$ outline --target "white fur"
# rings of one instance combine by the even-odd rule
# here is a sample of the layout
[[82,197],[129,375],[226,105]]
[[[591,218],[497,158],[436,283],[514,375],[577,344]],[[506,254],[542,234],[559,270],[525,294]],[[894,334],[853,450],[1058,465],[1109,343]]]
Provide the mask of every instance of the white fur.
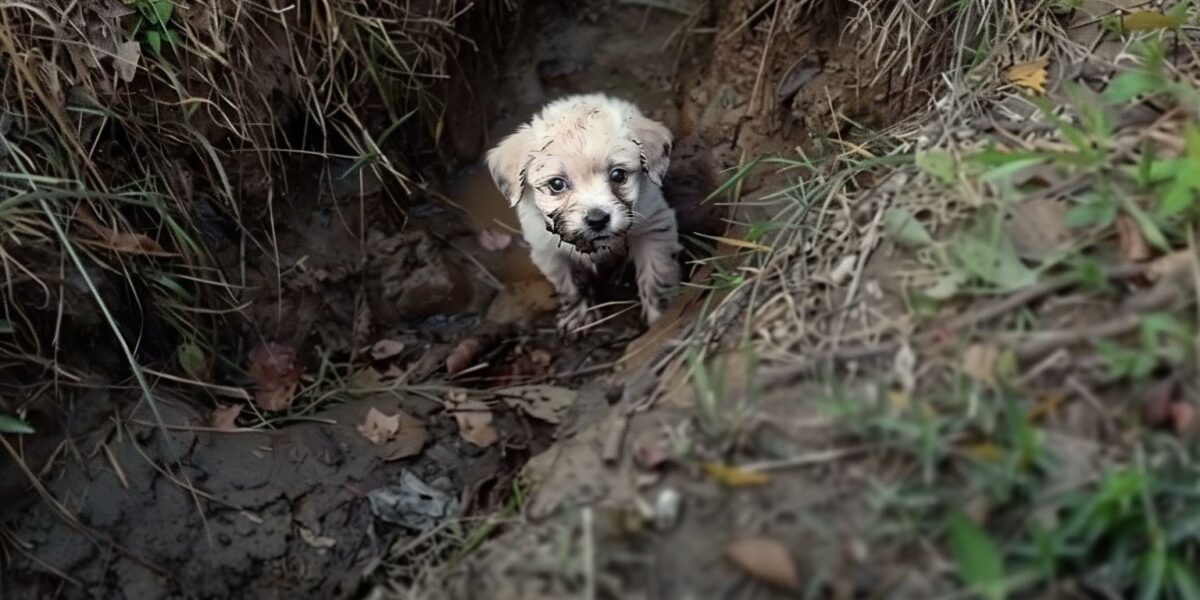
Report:
[[[531,259],[553,285],[559,298],[559,332],[571,336],[596,319],[587,289],[599,271],[630,257],[635,267],[644,320],[651,325],[662,316],[669,290],[678,284],[680,277],[676,256],[680,249],[675,214],[663,198],[661,186],[669,164],[671,134],[664,126],[645,117],[630,103],[599,94],[567,97],[548,104],[538,115],[488,153],[487,165],[502,193],[515,205],[525,240],[531,247]],[[561,225],[562,230],[582,231],[578,216],[593,208],[611,212],[613,235],[595,244],[583,243],[593,251],[584,254],[550,227]],[[560,172],[571,184],[571,190],[552,195],[543,182]],[[613,167],[639,171],[622,184],[606,178]],[[559,222],[547,215],[559,212]]]

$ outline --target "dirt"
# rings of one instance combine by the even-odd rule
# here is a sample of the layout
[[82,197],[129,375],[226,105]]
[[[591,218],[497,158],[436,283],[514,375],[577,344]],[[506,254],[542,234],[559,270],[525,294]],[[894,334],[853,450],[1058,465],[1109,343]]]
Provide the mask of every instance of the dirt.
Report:
[[[853,543],[819,544],[840,527],[834,516],[856,486],[836,477],[797,478],[764,492],[725,494],[685,473],[662,474],[634,465],[634,456],[678,441],[664,433],[690,426],[685,410],[695,401],[687,391],[630,421],[624,409],[646,390],[647,364],[702,308],[694,292],[662,325],[644,333],[634,310],[619,314],[576,344],[562,346],[553,331],[551,290],[528,261],[515,221],[479,163],[480,152],[550,99],[566,93],[602,91],[632,99],[679,136],[669,191],[686,234],[718,235],[754,216],[702,201],[721,176],[750,157],[781,152],[846,131],[848,117],[872,125],[885,124],[896,107],[882,104],[888,86],[874,86],[851,41],[837,38],[825,21],[747,19],[753,3],[732,1],[715,10],[700,2],[677,0],[666,11],[624,2],[545,3],[526,18],[504,58],[466,56],[464,71],[479,79],[451,94],[450,105],[486,106],[486,128],[478,110],[449,121],[448,162],[463,166],[396,210],[379,181],[324,179],[347,165],[300,161],[289,167],[308,189],[274,205],[273,252],[246,272],[239,291],[247,319],[241,330],[225,335],[228,357],[243,356],[266,341],[296,349],[305,369],[306,408],[287,419],[269,419],[244,408],[236,432],[213,429],[213,411],[237,400],[199,390],[175,391],[167,381],[155,380],[165,435],[149,407],[128,390],[96,395],[86,411],[64,410],[46,419],[63,423],[61,443],[24,448],[45,485],[45,495],[28,487],[26,474],[5,462],[2,517],[14,555],[1,581],[5,598],[88,597],[359,597],[385,579],[383,564],[407,559],[390,550],[420,540],[421,531],[390,522],[372,506],[371,493],[417,480],[421,503],[446,498],[420,523],[440,524],[451,516],[488,514],[508,501],[518,474],[530,459],[530,517],[595,502],[604,524],[598,530],[606,596],[642,591],[640,597],[725,597],[745,585],[719,557],[724,540],[740,530],[787,529],[813,536],[797,556],[825,546],[857,557]],[[545,597],[576,589],[577,581],[538,584],[524,568],[551,560],[544,539],[557,535],[551,526],[534,525],[480,548],[470,573],[447,582],[456,597],[474,597],[495,585],[494,598]],[[528,382],[578,390],[578,398],[559,423],[533,416],[487,391]],[[686,493],[685,521],[656,534],[622,527],[621,507],[669,489]],[[446,411],[453,389],[485,402],[497,440],[484,448],[464,438],[462,414]],[[413,448],[373,444],[359,429],[372,407],[385,415],[405,414],[409,435],[425,434]],[[751,443],[795,445],[804,428],[786,422],[759,426]],[[234,387],[250,388],[243,366],[217,360],[210,369]],[[627,271],[606,284],[603,300],[634,298]],[[468,338],[477,341],[462,373],[448,373],[447,362]],[[333,364],[350,365],[350,381],[328,382]],[[372,359],[370,349],[382,341],[394,343],[386,359]],[[616,468],[602,460],[616,435],[620,460]],[[232,262],[241,250],[227,242],[221,252]],[[751,195],[765,180],[753,177],[741,192]],[[821,440],[808,438],[801,449],[820,448]],[[811,565],[839,558],[813,555]]]

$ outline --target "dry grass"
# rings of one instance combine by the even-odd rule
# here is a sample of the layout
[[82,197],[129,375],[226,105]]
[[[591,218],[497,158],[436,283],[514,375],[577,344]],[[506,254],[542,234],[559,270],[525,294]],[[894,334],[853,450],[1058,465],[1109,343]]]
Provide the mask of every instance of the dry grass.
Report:
[[[98,370],[95,353],[125,347],[126,372],[140,377],[141,365],[197,377],[187,366],[218,361],[215,334],[237,318],[246,265],[260,255],[275,259],[272,225],[280,203],[301,182],[288,180],[301,159],[325,169],[333,158],[350,165],[348,172],[327,172],[322,182],[368,172],[384,181],[387,193],[397,201],[414,191],[414,176],[405,159],[440,131],[441,108],[437,93],[454,51],[466,42],[454,25],[471,11],[503,11],[501,3],[329,0],[295,6],[223,0],[113,2],[86,0],[68,3],[10,3],[0,8],[0,50],[4,67],[0,101],[0,185],[6,198],[0,206],[1,261],[5,282],[0,349],[0,364],[7,390],[0,413],[16,411],[34,395],[82,380]],[[27,384],[46,380],[56,383],[48,389]]]

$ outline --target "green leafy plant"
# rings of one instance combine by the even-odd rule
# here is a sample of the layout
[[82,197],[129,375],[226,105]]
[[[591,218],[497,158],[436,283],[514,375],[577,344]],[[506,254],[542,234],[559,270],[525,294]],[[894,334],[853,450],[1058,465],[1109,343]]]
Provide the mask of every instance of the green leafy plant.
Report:
[[150,47],[156,55],[161,54],[163,41],[168,42],[173,48],[180,43],[180,38],[177,32],[170,27],[175,7],[172,0],[123,0],[125,4],[137,10],[139,18],[133,29],[132,35],[136,40],[140,35],[140,39]]

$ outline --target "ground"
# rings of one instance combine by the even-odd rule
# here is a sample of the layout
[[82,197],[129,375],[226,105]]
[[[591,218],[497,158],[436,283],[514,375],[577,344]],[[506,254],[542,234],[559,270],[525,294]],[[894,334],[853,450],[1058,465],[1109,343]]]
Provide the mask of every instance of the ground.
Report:
[[[435,89],[445,110],[420,127],[402,112],[357,120],[354,94],[306,94],[299,82],[365,74],[318,51],[320,77],[291,79],[297,43],[285,27],[266,26],[252,88],[302,151],[279,154],[266,172],[253,158],[231,158],[188,203],[215,266],[176,280],[210,282],[230,309],[193,308],[200,332],[177,326],[181,300],[146,307],[115,280],[156,282],[159,241],[110,229],[108,215],[70,214],[93,234],[82,247],[122,257],[91,275],[118,316],[98,318],[84,276],[62,278],[59,316],[34,312],[34,330],[103,333],[105,321],[139,341],[131,374],[113,343],[63,344],[32,380],[6,376],[1,415],[17,414],[36,434],[5,433],[0,476],[3,597],[736,598],[811,597],[1196,597],[1195,290],[1200,287],[1189,160],[1196,158],[1194,33],[1173,3],[983,1],[967,6],[894,10],[888,2],[588,1],[480,8],[445,27],[476,39],[451,49],[416,46],[431,70],[449,74]],[[678,139],[666,192],[687,239],[688,276],[662,323],[639,324],[629,271],[614,273],[601,289],[605,320],[573,344],[554,333],[551,290],[530,263],[511,214],[480,162],[483,151],[551,98],[596,90],[626,97],[672,129]],[[203,158],[257,141],[252,118],[226,132],[220,111],[195,125]],[[307,137],[340,114],[372,134],[345,136],[340,145]],[[138,163],[125,135],[99,135],[117,165]],[[217,210],[221,192],[267,201]],[[190,24],[209,23],[203,10],[180,5]],[[151,96],[162,81],[128,78]],[[49,252],[26,263],[54,272]]]

